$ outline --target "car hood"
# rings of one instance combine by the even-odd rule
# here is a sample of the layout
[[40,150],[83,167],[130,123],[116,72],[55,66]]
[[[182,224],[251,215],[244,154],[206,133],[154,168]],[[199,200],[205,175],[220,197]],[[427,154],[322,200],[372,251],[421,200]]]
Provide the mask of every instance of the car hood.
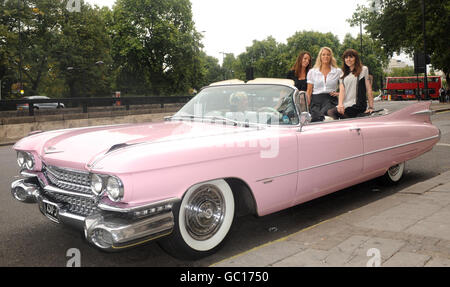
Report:
[[228,134],[245,133],[253,131],[257,128],[241,127],[236,127],[219,123],[214,124],[206,123],[179,121],[167,121],[167,122],[152,124],[131,124],[96,127],[80,128],[40,134],[28,137],[17,143],[15,148],[25,150],[34,150],[46,164],[75,169],[88,169],[95,162],[115,150],[119,150],[123,148],[144,143],[148,144],[172,142],[180,142],[188,140]]

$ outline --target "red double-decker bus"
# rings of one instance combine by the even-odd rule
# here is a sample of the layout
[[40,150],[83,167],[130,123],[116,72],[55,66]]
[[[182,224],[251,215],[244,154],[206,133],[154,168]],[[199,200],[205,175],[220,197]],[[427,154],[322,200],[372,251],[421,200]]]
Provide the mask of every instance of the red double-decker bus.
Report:
[[390,95],[390,100],[413,100],[417,99],[417,95],[423,100],[439,100],[439,91],[442,86],[441,77],[439,76],[428,76],[428,92],[429,98],[426,98],[424,86],[424,76],[420,77],[386,77],[386,87],[384,90],[384,95],[383,99],[388,100]]

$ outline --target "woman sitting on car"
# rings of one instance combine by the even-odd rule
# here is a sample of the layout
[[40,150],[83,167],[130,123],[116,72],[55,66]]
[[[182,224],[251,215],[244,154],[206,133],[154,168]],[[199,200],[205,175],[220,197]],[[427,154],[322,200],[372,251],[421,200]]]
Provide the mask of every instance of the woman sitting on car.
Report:
[[314,68],[309,71],[307,77],[307,91],[308,101],[310,104],[310,109],[313,123],[315,121],[323,121],[327,112],[338,104],[337,97],[340,94],[336,92],[339,79],[343,72],[338,68],[331,48],[327,47],[324,47],[320,49]]
[[307,89],[307,75],[312,66],[311,63],[312,59],[310,53],[305,51],[301,51],[294,65],[288,73],[286,78],[294,80],[295,85],[299,91],[306,91]]
[[[332,109],[327,114],[335,119],[341,118],[350,118],[358,116],[358,114],[373,112],[373,99],[371,83],[369,77],[369,72],[367,67],[362,65],[357,51],[353,49],[347,49],[343,55],[343,75],[340,80],[339,94],[339,98],[337,107]],[[369,105],[367,108],[367,99],[369,101]]]

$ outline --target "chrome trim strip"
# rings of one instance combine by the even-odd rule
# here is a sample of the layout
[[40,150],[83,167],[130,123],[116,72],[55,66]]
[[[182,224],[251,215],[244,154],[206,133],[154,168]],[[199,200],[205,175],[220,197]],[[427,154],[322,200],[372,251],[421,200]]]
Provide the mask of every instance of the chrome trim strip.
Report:
[[38,177],[38,175],[34,172],[29,171],[25,170],[21,170],[23,171],[20,171],[20,174],[24,177],[30,177],[28,178],[34,177]]
[[75,221],[84,222],[84,221],[86,217],[79,215],[68,212],[67,210],[61,209],[59,213],[59,215],[64,217],[63,221],[69,219]]
[[431,115],[435,114],[435,111],[431,110],[427,109],[429,110],[423,110],[412,113],[410,114],[413,115]]
[[402,147],[409,145],[418,143],[434,139],[441,137],[439,135],[435,135],[437,136],[434,136],[426,138],[423,139],[410,142],[386,148],[373,151],[362,154],[365,155],[369,155],[380,152],[386,151],[388,150],[397,148]]
[[65,151],[59,150],[52,150],[52,151],[44,149],[44,152],[46,155],[49,154],[61,153]]
[[95,196],[93,195],[86,194],[74,192],[67,191],[50,185],[48,185],[44,187],[44,190],[51,193],[57,193],[66,195],[82,197],[90,199],[95,199]]
[[270,180],[276,178],[293,174],[309,170],[316,168],[334,164],[337,163],[365,156],[397,148],[430,140],[438,138],[440,138],[440,135],[435,135],[437,136],[434,136],[406,143],[397,145],[390,147],[372,151],[357,155],[325,163],[301,169],[298,170],[285,173],[274,176],[256,180],[256,182],[258,182]]
[[87,171],[74,169],[72,168],[60,167],[49,165],[45,165],[48,171],[48,167],[50,169],[64,172],[65,171],[74,173],[83,174],[87,176],[89,176],[89,172]]
[[112,205],[104,202],[104,200],[98,204],[98,208],[104,211],[108,211],[124,213],[134,212],[138,211],[166,205],[170,204],[174,204],[182,199],[176,198],[170,198],[165,200],[149,203],[142,205],[135,206],[131,206],[123,204],[116,204]]

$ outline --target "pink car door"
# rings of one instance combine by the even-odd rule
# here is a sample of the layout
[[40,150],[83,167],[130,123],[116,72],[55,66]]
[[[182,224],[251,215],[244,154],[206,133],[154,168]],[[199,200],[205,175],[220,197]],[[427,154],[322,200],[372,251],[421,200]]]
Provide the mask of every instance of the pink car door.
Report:
[[298,162],[299,170],[298,177],[297,192],[294,203],[297,204],[349,186],[355,183],[357,179],[361,177],[363,168],[363,139],[362,130],[358,125],[358,121],[350,120],[349,121],[311,124],[303,127],[302,131],[297,133],[299,149],[298,152]]

